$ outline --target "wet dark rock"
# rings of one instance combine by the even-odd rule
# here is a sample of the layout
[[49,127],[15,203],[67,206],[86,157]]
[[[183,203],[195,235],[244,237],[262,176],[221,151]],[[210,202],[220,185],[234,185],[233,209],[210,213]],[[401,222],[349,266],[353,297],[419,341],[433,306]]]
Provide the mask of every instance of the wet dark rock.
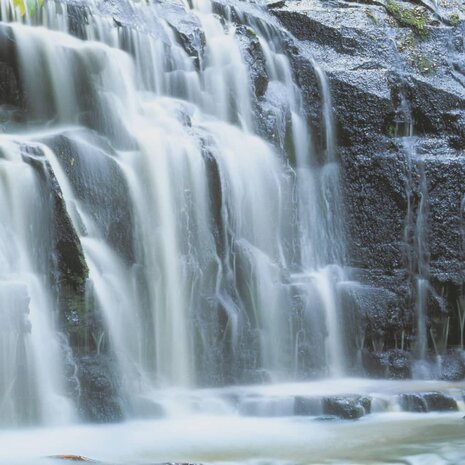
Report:
[[364,370],[367,375],[380,378],[399,379],[405,379],[411,377],[411,371],[412,357],[408,352],[397,349],[392,349],[392,350],[381,352],[366,350],[363,353],[362,361]]
[[44,138],[43,142],[51,148],[57,157],[71,184],[76,197],[82,202],[91,218],[100,228],[103,236],[114,248],[117,252],[129,262],[134,261],[134,252],[132,246],[132,230],[133,226],[131,206],[127,194],[128,188],[126,180],[116,160],[116,154],[112,147],[102,138],[94,132],[81,130],[67,132]]
[[70,34],[77,37],[81,39],[86,39],[86,26],[89,22],[89,18],[90,14],[86,5],[82,4],[74,4],[72,3],[67,6],[68,20],[68,26]]
[[428,393],[423,394],[423,397],[426,402],[429,411],[457,411],[458,409],[457,402],[453,398],[442,393],[436,392]]
[[320,415],[314,419],[314,421],[321,422],[328,422],[340,420],[338,419],[340,418],[334,415]]
[[187,12],[182,2],[172,0],[168,2],[164,0],[160,4],[159,12],[162,16],[172,28],[176,35],[180,43],[188,55],[194,58],[197,67],[199,67],[203,56],[205,44],[205,35],[201,28],[200,22],[196,16]]
[[[305,108],[317,142],[321,135],[318,106],[321,95],[313,68],[313,59],[326,71],[330,84],[337,128],[338,152],[343,170],[349,261],[354,277],[362,285],[348,296],[349,325],[362,330],[364,345],[363,363],[367,373],[395,378],[409,377],[410,371],[409,352],[415,344],[415,280],[408,263],[409,256],[415,268],[415,249],[405,229],[409,201],[415,222],[421,198],[421,172],[425,174],[428,207],[425,237],[428,243],[430,283],[427,310],[427,328],[433,327],[436,321],[448,315],[455,326],[456,300],[465,282],[465,259],[463,243],[463,200],[465,196],[465,156],[464,152],[465,84],[462,12],[457,0],[440,7],[439,16],[431,10],[425,10],[426,35],[420,38],[415,30],[394,20],[381,1],[357,2],[308,0],[298,2],[289,0],[269,9],[298,40],[289,55],[305,99]],[[445,379],[459,377],[460,365],[456,360],[446,362],[451,366],[447,374],[437,374]],[[407,150],[403,140],[412,122],[415,139],[412,150]],[[457,24],[454,28],[446,19],[457,13]],[[414,8],[413,2],[402,2],[404,8]],[[457,344],[456,335],[450,335],[449,344]],[[350,342],[355,348],[359,341]],[[406,352],[395,351],[402,347]]]
[[283,0],[279,1],[274,1],[267,3],[267,7],[270,9],[277,8],[281,8],[285,6],[286,2],[286,0]]
[[18,81],[17,76],[12,67],[4,63],[0,63],[0,99],[1,105],[5,105],[15,107],[19,106],[21,102],[21,95]]
[[[288,8],[284,8],[280,11],[278,6],[274,7],[274,12],[278,17],[286,28],[299,40],[311,41],[323,45],[329,45],[341,52],[345,52],[354,53],[357,43],[354,37],[353,37],[340,27],[331,12],[323,12],[322,17],[316,17],[310,14],[306,14],[308,10],[303,10],[303,15],[301,12],[293,11],[291,3]],[[326,21],[324,17],[326,13]]]
[[400,394],[400,405],[403,411],[412,412],[423,413],[428,411],[428,406],[426,400],[419,394]]
[[21,85],[12,29],[2,24],[0,27],[0,124],[6,124],[12,121],[21,121],[24,113],[24,98]]
[[287,98],[287,91],[284,85],[278,82],[269,82],[266,92],[260,101],[257,114],[259,115],[258,124],[260,133],[272,143],[280,150],[284,150],[286,142],[286,130],[289,122],[290,114],[290,110]]
[[440,379],[447,381],[460,381],[465,379],[465,352],[457,350],[441,356],[440,367]]
[[333,415],[339,418],[348,420],[361,418],[363,416],[371,412],[371,401],[368,397],[354,396],[355,397],[347,396],[343,397],[329,397],[323,399],[323,412],[327,415]]
[[263,97],[267,89],[268,83],[268,76],[266,68],[266,60],[256,32],[251,28],[247,26],[240,26],[236,29],[236,33],[242,47],[242,53],[249,70],[255,94],[257,98]]
[[102,354],[95,354],[76,357],[77,375],[80,381],[80,396],[79,401],[80,411],[83,417],[89,421],[98,422],[110,422],[122,419],[123,415],[119,396],[118,369],[114,360],[110,356]]
[[366,344],[372,344],[379,339],[384,345],[386,336],[386,330],[393,334],[399,333],[399,343],[401,343],[401,335],[402,321],[397,320],[395,316],[400,312],[398,308],[401,304],[397,294],[384,287],[379,287],[367,285],[359,285],[348,285],[343,288],[341,293],[344,300],[344,313],[353,315],[353,321],[345,323],[352,329],[353,334],[364,335]]
[[49,246],[53,252],[51,256],[52,283],[59,287],[62,286],[70,288],[78,292],[86,282],[88,275],[88,270],[80,241],[69,216],[62,192],[51,166],[44,156],[42,149],[34,145],[24,144],[22,148],[23,159],[33,167],[39,176],[44,197],[45,207],[50,215],[51,233],[51,242]]
[[[118,397],[117,367],[110,355],[109,343],[105,339],[104,324],[94,302],[88,296],[88,269],[79,237],[71,221],[61,189],[50,164],[44,156],[43,149],[35,143],[25,144],[21,147],[24,161],[32,166],[36,172],[40,181],[41,197],[38,201],[44,220],[44,227],[49,228],[50,243],[42,243],[40,252],[49,257],[48,268],[41,271],[47,275],[58,306],[60,327],[63,333],[60,341],[68,384],[68,389],[71,396],[75,397],[79,404],[84,417],[93,421],[107,421],[119,419],[122,414]],[[47,263],[45,258],[40,262]]]

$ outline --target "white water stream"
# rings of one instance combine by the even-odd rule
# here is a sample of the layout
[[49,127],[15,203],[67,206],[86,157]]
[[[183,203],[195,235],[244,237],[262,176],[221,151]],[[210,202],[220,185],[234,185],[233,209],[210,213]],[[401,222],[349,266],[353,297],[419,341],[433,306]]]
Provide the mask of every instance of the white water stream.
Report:
[[[271,83],[280,83],[288,92],[293,149],[297,162],[295,169],[273,148],[253,133],[251,88],[233,23],[224,24],[212,13],[210,2],[197,2],[193,10],[205,32],[206,49],[200,72],[196,72],[190,59],[167,31],[165,39],[171,41],[169,50],[152,37],[144,41],[136,34],[125,36],[115,35],[115,29],[96,17],[88,37],[108,43],[82,42],[62,33],[28,26],[12,25],[26,95],[31,96],[31,118],[40,121],[53,115],[53,124],[76,125],[85,120],[106,136],[118,151],[98,155],[114,158],[126,181],[132,213],[135,261],[127,264],[106,238],[93,204],[82,204],[63,167],[68,162],[45,147],[41,148],[51,164],[83,246],[97,302],[107,322],[108,337],[117,354],[125,381],[147,388],[163,386],[193,386],[244,378],[244,374],[263,369],[272,379],[285,379],[300,371],[302,344],[311,347],[313,336],[324,330],[325,351],[313,367],[339,376],[344,370],[342,330],[338,327],[338,301],[336,283],[345,277],[340,265],[342,245],[338,170],[335,166],[332,127],[329,115],[329,93],[323,74],[318,70],[323,90],[327,163],[317,164],[309,132],[302,118],[303,108],[287,59],[270,37],[261,39]],[[76,158],[89,164],[98,163],[85,154],[92,149],[82,137],[70,136]],[[292,312],[296,292],[304,306]],[[134,51],[136,62],[119,49],[126,48]],[[96,195],[107,195],[94,183]],[[127,385],[127,392],[134,396],[135,386]],[[188,96],[188,101],[166,96]],[[86,182],[99,183],[98,176]],[[61,28],[62,20],[52,25]]]

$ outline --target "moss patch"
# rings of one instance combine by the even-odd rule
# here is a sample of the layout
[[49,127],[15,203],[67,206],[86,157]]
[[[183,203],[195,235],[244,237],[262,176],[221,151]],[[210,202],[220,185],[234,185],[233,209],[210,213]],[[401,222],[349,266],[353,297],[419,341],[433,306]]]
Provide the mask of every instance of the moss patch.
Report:
[[390,16],[394,18],[400,26],[407,27],[411,29],[417,36],[424,40],[428,37],[428,32],[426,28],[428,21],[428,17],[425,11],[420,8],[415,8],[411,9],[402,7],[400,4],[393,0],[388,0],[386,4],[386,9]]
[[419,54],[414,58],[413,63],[420,72],[425,75],[431,75],[437,73],[437,63],[431,57],[424,55]]
[[456,13],[452,13],[449,18],[451,26],[454,27],[458,26],[458,25],[460,21],[459,15]]
[[364,10],[369,19],[375,24],[377,24],[377,19],[373,12],[373,11],[368,8],[367,8]]

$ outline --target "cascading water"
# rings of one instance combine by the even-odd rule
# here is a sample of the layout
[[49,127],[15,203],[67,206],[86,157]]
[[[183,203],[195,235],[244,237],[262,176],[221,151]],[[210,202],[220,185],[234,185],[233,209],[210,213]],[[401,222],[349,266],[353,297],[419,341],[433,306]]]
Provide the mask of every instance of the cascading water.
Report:
[[56,330],[48,273],[47,258],[47,244],[50,234],[47,214],[42,215],[37,206],[43,202],[42,208],[47,209],[47,196],[42,192],[37,174],[25,161],[31,156],[23,151],[21,143],[2,138],[0,142],[0,169],[1,179],[0,212],[2,220],[0,227],[0,255],[2,267],[0,274],[1,361],[0,366],[0,424],[7,425],[66,422],[73,417],[72,406],[64,397],[63,369],[59,355],[60,342],[55,334]]
[[[416,330],[416,353],[418,360],[425,361],[428,344],[428,340],[426,318],[426,306],[429,289],[428,256],[428,249],[425,236],[427,231],[426,216],[427,195],[425,174],[420,161],[420,193],[421,197],[416,212],[414,210],[413,201],[412,180],[410,179],[407,188],[407,195],[408,203],[405,236],[406,241],[413,241],[411,253],[408,259],[409,264],[408,269],[412,276],[415,296]],[[408,165],[408,172],[413,172],[413,160],[416,155],[415,142],[412,129],[404,142]]]
[[[450,320],[445,309],[441,309],[444,315],[441,319],[439,328],[435,328],[428,320],[428,300],[435,299],[441,306],[442,300],[433,287],[430,281],[430,249],[428,241],[429,219],[428,178],[425,169],[425,155],[418,154],[417,147],[417,139],[415,135],[415,125],[407,100],[401,95],[400,111],[403,116],[403,126],[399,128],[406,159],[407,182],[406,186],[407,212],[404,233],[404,240],[406,247],[407,270],[411,281],[413,301],[412,305],[415,311],[415,336],[414,353],[417,361],[413,370],[413,376],[417,378],[428,379],[435,370],[440,368],[441,358],[447,347]],[[429,358],[430,351],[436,354],[436,364],[431,364]]]
[[[416,334],[416,357],[419,362],[417,370],[424,371],[422,364],[425,360],[428,346],[426,306],[429,289],[429,276],[428,269],[429,265],[428,252],[428,247],[426,239],[427,227],[426,209],[427,201],[427,192],[425,175],[422,163],[417,161],[414,132],[414,123],[406,97],[401,92],[400,99],[400,112],[402,116],[401,124],[397,128],[401,135],[406,158],[406,170],[408,174],[406,189],[407,205],[407,212],[404,233],[404,241],[407,248],[406,258],[408,271],[412,282],[414,299]],[[414,203],[414,181],[412,177],[417,165],[419,166],[419,188],[421,197],[416,210]],[[421,377],[427,376],[426,372],[416,374]]]
[[[9,114],[0,142],[0,423],[3,427],[74,422],[78,420],[128,420],[119,425],[83,426],[0,434],[0,463],[9,460],[12,447],[19,461],[59,453],[84,454],[114,463],[245,461],[257,456],[295,462],[324,461],[321,449],[334,449],[333,457],[359,463],[376,453],[387,436],[400,444],[398,451],[386,453],[390,457],[403,456],[405,440],[422,441],[432,425],[398,410],[411,408],[402,382],[377,383],[367,380],[300,382],[315,377],[336,378],[351,372],[342,323],[340,292],[351,286],[345,266],[344,219],[330,87],[324,72],[312,61],[320,102],[321,127],[314,131],[307,120],[302,94],[293,77],[288,46],[293,40],[274,19],[255,3],[198,0],[155,2],[66,2],[47,0],[34,16],[22,18],[8,0],[0,0],[0,60],[13,68],[21,109],[0,108],[2,117]],[[317,423],[292,419],[292,415],[334,415],[333,402],[351,415],[375,413],[352,430],[337,422]],[[424,201],[416,213],[414,250],[423,260],[412,273],[420,280],[428,277],[422,222],[426,214]],[[437,425],[437,440],[463,444],[463,425],[431,414],[429,418]],[[449,400],[459,409],[464,407],[459,384],[447,385]],[[429,407],[431,384],[418,382],[414,388],[423,394],[419,402]],[[360,436],[370,442],[373,451],[359,451]],[[413,432],[404,438],[401,423],[408,422]],[[418,335],[427,327],[419,316]],[[380,423],[376,412],[390,412]],[[26,439],[30,453],[17,445]],[[123,27],[119,13],[132,24]],[[377,428],[381,423],[386,436],[379,436]],[[409,209],[409,226],[415,216]]]
[[[238,32],[232,20],[221,21],[210,2],[200,1],[188,6],[201,27],[205,43],[198,71],[158,9],[149,19],[161,37],[141,35],[135,30],[117,30],[106,18],[93,17],[80,35],[89,40],[83,42],[63,33],[69,29],[65,4],[49,1],[35,20],[61,32],[11,24],[30,121],[66,128],[66,140],[72,151],[66,159],[53,142],[60,132],[29,137],[45,144],[41,147],[61,187],[68,212],[82,244],[95,304],[104,317],[106,329],[91,334],[98,351],[110,345],[117,357],[130,410],[156,387],[189,387],[251,381],[264,376],[282,380],[312,372],[343,373],[342,333],[338,325],[336,283],[344,278],[339,264],[343,257],[338,167],[335,161],[329,90],[323,73],[316,67],[322,90],[325,135],[323,159],[317,154],[306,123],[300,93],[293,81],[291,69],[274,26],[261,19],[244,16],[244,23],[254,27],[264,54],[270,89],[283,90],[290,118],[277,136],[289,139],[288,148],[274,149],[254,133],[252,90]],[[100,187],[116,181],[126,185],[129,234],[118,247],[109,235],[108,204],[103,198],[111,193]],[[98,131],[110,144],[79,128],[80,124]],[[326,354],[315,351],[319,341],[326,341]],[[3,18],[13,14],[3,2]],[[80,173],[88,173],[83,186]]]

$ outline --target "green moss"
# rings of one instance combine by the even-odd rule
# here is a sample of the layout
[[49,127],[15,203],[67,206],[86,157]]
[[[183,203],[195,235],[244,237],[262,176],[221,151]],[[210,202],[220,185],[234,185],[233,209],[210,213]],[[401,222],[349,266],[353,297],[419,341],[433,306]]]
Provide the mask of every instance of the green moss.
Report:
[[388,0],[386,4],[386,11],[397,21],[400,26],[408,27],[419,37],[424,41],[428,36],[428,32],[426,28],[428,22],[428,18],[425,12],[419,9],[411,9],[402,7],[400,4],[393,0]]
[[415,50],[416,50],[417,42],[417,38],[415,34],[411,32],[409,32],[401,41],[399,44],[399,50],[402,52],[406,51],[411,52]]
[[411,33],[408,33],[410,34],[406,37],[405,42],[406,46],[412,49],[417,45],[417,40],[415,35]]
[[418,55],[415,59],[414,64],[422,74],[427,75],[431,75],[437,72],[437,64],[429,57],[425,55]]
[[371,10],[367,8],[366,10],[365,8],[365,12],[369,19],[375,24],[377,24],[377,20],[376,17],[372,11],[373,10]]
[[253,40],[257,38],[257,34],[254,29],[250,28],[251,27],[246,27],[245,31],[248,38]]
[[18,9],[21,15],[22,16],[24,16],[27,12],[29,16],[31,16],[35,15],[37,7],[41,7],[43,3],[44,0],[13,0],[13,3],[14,7]]
[[454,27],[455,27],[459,24],[460,20],[459,15],[456,13],[452,13],[449,18],[451,26]]

